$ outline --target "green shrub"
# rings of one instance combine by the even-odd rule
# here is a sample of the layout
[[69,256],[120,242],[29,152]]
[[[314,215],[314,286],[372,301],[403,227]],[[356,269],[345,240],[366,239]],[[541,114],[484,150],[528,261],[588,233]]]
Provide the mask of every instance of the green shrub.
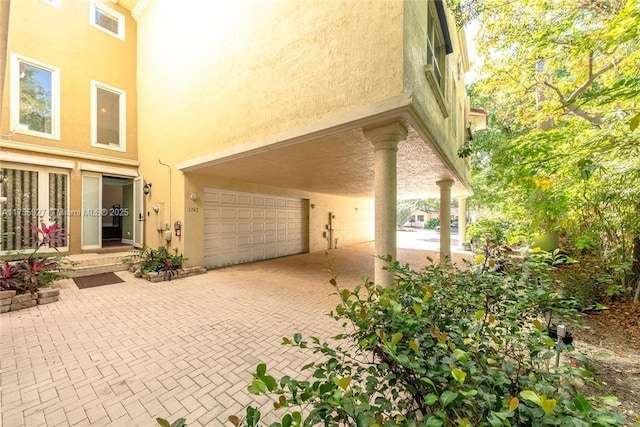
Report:
[[[266,365],[259,364],[249,391],[254,394],[269,394],[275,397],[274,407],[288,411],[273,426],[429,426],[508,426],[553,425],[595,426],[620,425],[625,421],[621,415],[598,408],[596,401],[580,394],[575,387],[576,379],[588,378],[589,372],[570,363],[555,364],[557,354],[570,352],[572,348],[549,337],[541,320],[551,310],[563,317],[571,313],[570,304],[553,291],[555,283],[544,273],[543,263],[535,262],[508,273],[482,268],[458,271],[431,266],[419,272],[393,262],[388,268],[395,276],[394,286],[385,288],[366,281],[352,290],[340,287],[334,277],[331,282],[341,303],[329,314],[345,328],[328,343],[314,336],[307,340],[297,333],[291,339],[285,338],[283,344],[310,350],[318,355],[318,361],[305,365],[306,379],[298,380],[285,376],[278,380],[268,374]],[[243,421],[234,415],[228,419],[236,426],[260,426],[261,412],[250,406]],[[585,360],[581,355],[571,354],[572,359]]]
[[187,260],[182,254],[178,255],[176,249],[176,254],[171,254],[166,246],[160,246],[157,248],[145,248],[141,251],[135,251],[132,255],[123,260],[124,263],[129,264],[138,264],[138,273],[161,272],[169,273],[182,268],[183,263]]

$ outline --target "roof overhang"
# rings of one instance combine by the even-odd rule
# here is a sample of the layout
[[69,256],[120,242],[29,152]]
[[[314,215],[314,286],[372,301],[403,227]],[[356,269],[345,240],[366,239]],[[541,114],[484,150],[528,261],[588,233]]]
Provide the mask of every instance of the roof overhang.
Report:
[[410,93],[403,94],[301,127],[178,163],[178,169],[185,173],[224,178],[320,193],[357,197],[374,197],[374,152],[372,144],[364,136],[362,129],[387,124],[394,121],[401,121],[408,129],[408,137],[398,145],[397,165],[398,175],[398,196],[404,198],[436,197],[440,194],[436,181],[451,179],[456,181],[452,194],[470,195],[470,188],[440,144],[436,143],[421,113],[414,104]]

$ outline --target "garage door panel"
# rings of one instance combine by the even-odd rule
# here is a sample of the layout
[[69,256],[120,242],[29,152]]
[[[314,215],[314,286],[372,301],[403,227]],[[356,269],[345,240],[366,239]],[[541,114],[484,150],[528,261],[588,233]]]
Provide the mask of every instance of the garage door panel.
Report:
[[236,204],[236,195],[231,193],[222,193],[220,197],[220,203],[225,204]]
[[236,223],[226,222],[225,222],[217,224],[219,225],[219,232],[222,233],[232,233],[234,234],[238,232],[238,224]]
[[306,228],[305,204],[303,200],[289,198],[206,188],[204,192],[205,266],[212,267],[228,265],[300,253],[305,250]]

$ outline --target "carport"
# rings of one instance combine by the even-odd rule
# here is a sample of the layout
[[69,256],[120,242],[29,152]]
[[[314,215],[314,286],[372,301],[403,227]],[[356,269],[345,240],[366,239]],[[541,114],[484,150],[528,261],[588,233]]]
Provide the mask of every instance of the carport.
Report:
[[[462,211],[465,197],[470,193],[465,163],[455,155],[457,148],[447,146],[448,138],[437,133],[429,124],[427,116],[413,100],[409,92],[398,96],[301,127],[179,163],[178,168],[187,175],[194,174],[205,177],[260,184],[285,189],[296,189],[310,192],[375,200],[375,253],[383,255],[390,254],[395,258],[397,254],[396,235],[396,206],[398,198],[416,198],[437,197],[441,198],[441,255],[450,255],[450,203],[452,195],[460,197]],[[378,283],[387,284],[389,279],[382,269],[383,263],[380,259],[376,265],[375,278]]]

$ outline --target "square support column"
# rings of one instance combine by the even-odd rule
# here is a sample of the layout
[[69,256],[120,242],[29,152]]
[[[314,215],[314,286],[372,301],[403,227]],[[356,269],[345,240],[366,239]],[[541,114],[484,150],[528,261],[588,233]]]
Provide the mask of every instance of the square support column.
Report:
[[467,213],[467,196],[458,196],[459,216],[458,222],[459,232],[459,246],[460,248],[464,247],[464,244],[466,240],[466,231],[467,225],[466,221]]
[[451,179],[449,179],[436,182],[436,183],[440,188],[440,263],[443,264],[447,262],[451,259],[451,189],[455,181]]
[[[390,255],[396,260],[397,254],[397,150],[398,142],[405,139],[407,135],[407,129],[402,123],[398,122],[370,129],[363,129],[364,136],[373,144],[375,157],[375,256],[385,256]],[[387,264],[384,260],[375,258],[374,282],[383,286],[392,285],[393,277],[382,268]]]

